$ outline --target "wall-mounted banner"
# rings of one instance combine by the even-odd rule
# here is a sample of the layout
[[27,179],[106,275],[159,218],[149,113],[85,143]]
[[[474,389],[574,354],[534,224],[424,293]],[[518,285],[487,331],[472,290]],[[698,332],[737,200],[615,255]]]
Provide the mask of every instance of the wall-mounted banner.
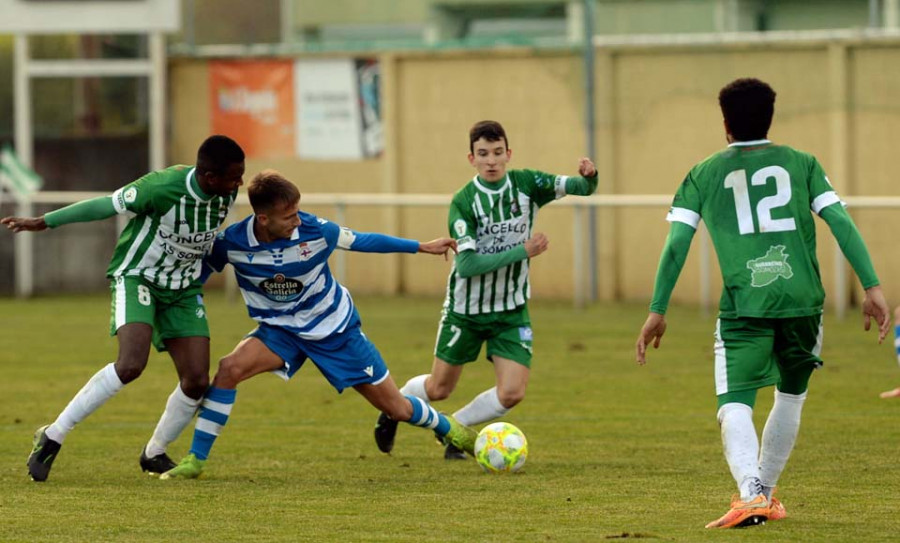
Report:
[[293,157],[295,146],[294,136],[295,120],[293,93],[293,61],[212,61],[209,66],[213,133],[229,135],[242,146],[248,157],[258,158]]
[[358,59],[339,59],[335,60],[301,60],[296,62],[294,75],[296,115],[296,153],[301,159],[338,160],[358,160],[379,155],[383,148],[380,102],[380,76],[377,61]]

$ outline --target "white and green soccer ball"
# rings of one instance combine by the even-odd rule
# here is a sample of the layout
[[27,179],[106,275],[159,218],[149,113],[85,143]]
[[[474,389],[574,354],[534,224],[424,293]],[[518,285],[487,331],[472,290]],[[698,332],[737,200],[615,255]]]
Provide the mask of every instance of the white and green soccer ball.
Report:
[[516,472],[523,467],[528,455],[528,446],[526,438],[520,429],[513,425],[505,422],[497,422],[484,427],[479,433],[475,443],[474,451],[477,462],[488,473]]

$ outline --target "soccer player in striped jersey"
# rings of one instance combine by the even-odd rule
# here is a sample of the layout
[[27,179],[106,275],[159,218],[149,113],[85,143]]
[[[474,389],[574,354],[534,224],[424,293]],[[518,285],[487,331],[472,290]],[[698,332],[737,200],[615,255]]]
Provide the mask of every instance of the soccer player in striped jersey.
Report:
[[288,380],[309,358],[338,392],[352,386],[373,405],[398,420],[433,430],[438,436],[472,454],[476,435],[474,431],[439,413],[421,399],[401,394],[377,349],[362,332],[360,319],[349,292],[331,275],[327,260],[335,249],[381,253],[425,253],[445,256],[457,246],[451,238],[440,238],[426,243],[374,233],[360,233],[299,210],[300,193],[295,185],[273,170],[266,170],[254,177],[247,190],[254,214],[227,228],[218,238],[205,262],[208,272],[221,270],[231,263],[250,316],[259,325],[223,359],[201,406],[189,454],[173,469],[163,474],[161,478],[197,478],[202,472],[214,442],[230,416],[239,383],[257,374],[272,372]]
[[200,283],[201,264],[237,195],[244,172],[244,153],[238,144],[227,136],[215,135],[206,139],[198,149],[196,166],[175,166],[152,172],[106,196],[85,200],[35,218],[5,217],[0,222],[14,231],[39,231],[71,223],[102,220],[120,213],[131,218],[120,236],[107,272],[112,292],[112,315],[110,332],[118,338],[119,350],[117,359],[96,373],[75,396],[52,424],[43,426],[36,431],[33,450],[27,461],[29,473],[34,481],[45,481],[68,433],[127,384],[139,377],[147,364],[151,343],[159,350],[169,350],[179,377],[179,383],[169,398],[164,412],[150,441],[141,453],[140,464],[144,471],[158,475],[176,465],[165,453],[167,446],[190,422],[209,383],[209,332]]
[[[735,80],[721,89],[719,96],[728,147],[694,166],[677,190],[667,220],[672,224],[659,263],[650,311],[636,341],[636,361],[645,365],[647,345],[658,347],[666,328],[665,311],[700,219],[704,221],[716,251],[724,283],[715,333],[714,370],[719,422],[726,461],[738,488],[727,514],[707,524],[706,528],[729,528],[785,518],[785,508],[773,493],[795,443],[812,371],[821,366],[823,290],[816,254],[816,232],[813,213],[825,221],[867,292],[862,308],[867,331],[873,318],[878,326],[878,342],[884,339],[890,324],[889,312],[865,243],[818,161],[811,155],[766,139],[774,113],[775,93],[767,83],[750,78]],[[752,416],[758,389],[775,384],[774,403],[764,427],[760,446]]]
[[[534,170],[506,170],[512,154],[504,128],[496,121],[480,121],[469,132],[469,161],[477,173],[452,199],[449,214],[449,232],[458,243],[458,253],[449,277],[431,373],[412,377],[400,391],[429,402],[447,399],[455,388],[466,364],[476,360],[483,343],[487,343],[487,357],[494,364],[495,385],[481,393],[454,414],[455,419],[467,426],[479,424],[505,415],[524,398],[532,359],[532,330],[527,305],[531,292],[529,281],[530,259],[545,252],[549,242],[543,233],[532,234],[533,223],[538,210],[546,204],[570,194],[587,196],[594,193],[597,185],[597,171],[590,159],[580,158],[579,177],[556,175]],[[398,424],[388,413],[382,413],[376,422],[375,439],[380,451],[391,452]],[[449,443],[444,452],[446,459],[463,459],[466,455]]]

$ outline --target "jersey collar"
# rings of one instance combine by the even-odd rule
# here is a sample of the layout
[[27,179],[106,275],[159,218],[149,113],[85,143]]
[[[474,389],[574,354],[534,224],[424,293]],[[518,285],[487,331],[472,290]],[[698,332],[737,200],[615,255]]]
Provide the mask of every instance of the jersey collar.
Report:
[[186,183],[188,191],[195,199],[203,201],[210,201],[213,197],[206,194],[200,187],[196,177],[196,166],[189,171],[186,179]]
[[[502,183],[489,183],[480,179],[477,175],[472,179],[477,188],[483,192],[494,194],[498,194],[504,191],[510,182],[508,173],[507,173]],[[492,185],[497,185],[496,189],[490,187]]]
[[742,141],[737,141],[732,143],[727,146],[729,147],[753,147],[767,145],[771,144],[771,141],[767,139],[758,139],[760,140]]

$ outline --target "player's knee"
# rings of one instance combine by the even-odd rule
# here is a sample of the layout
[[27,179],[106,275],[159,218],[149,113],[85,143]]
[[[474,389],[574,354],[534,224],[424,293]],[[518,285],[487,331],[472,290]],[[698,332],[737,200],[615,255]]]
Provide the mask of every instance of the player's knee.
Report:
[[219,361],[219,367],[216,374],[215,381],[216,386],[226,388],[236,388],[237,384],[242,380],[243,374],[243,370],[234,358],[226,356]]
[[147,363],[147,359],[138,357],[122,357],[115,362],[115,371],[120,380],[123,384],[127,384],[138,378],[142,373]]
[[525,397],[525,389],[498,389],[497,394],[499,402],[504,408],[509,409],[519,404]]
[[429,401],[438,401],[446,399],[450,396],[453,391],[453,386],[451,385],[435,382],[429,380],[426,384],[426,391]]

